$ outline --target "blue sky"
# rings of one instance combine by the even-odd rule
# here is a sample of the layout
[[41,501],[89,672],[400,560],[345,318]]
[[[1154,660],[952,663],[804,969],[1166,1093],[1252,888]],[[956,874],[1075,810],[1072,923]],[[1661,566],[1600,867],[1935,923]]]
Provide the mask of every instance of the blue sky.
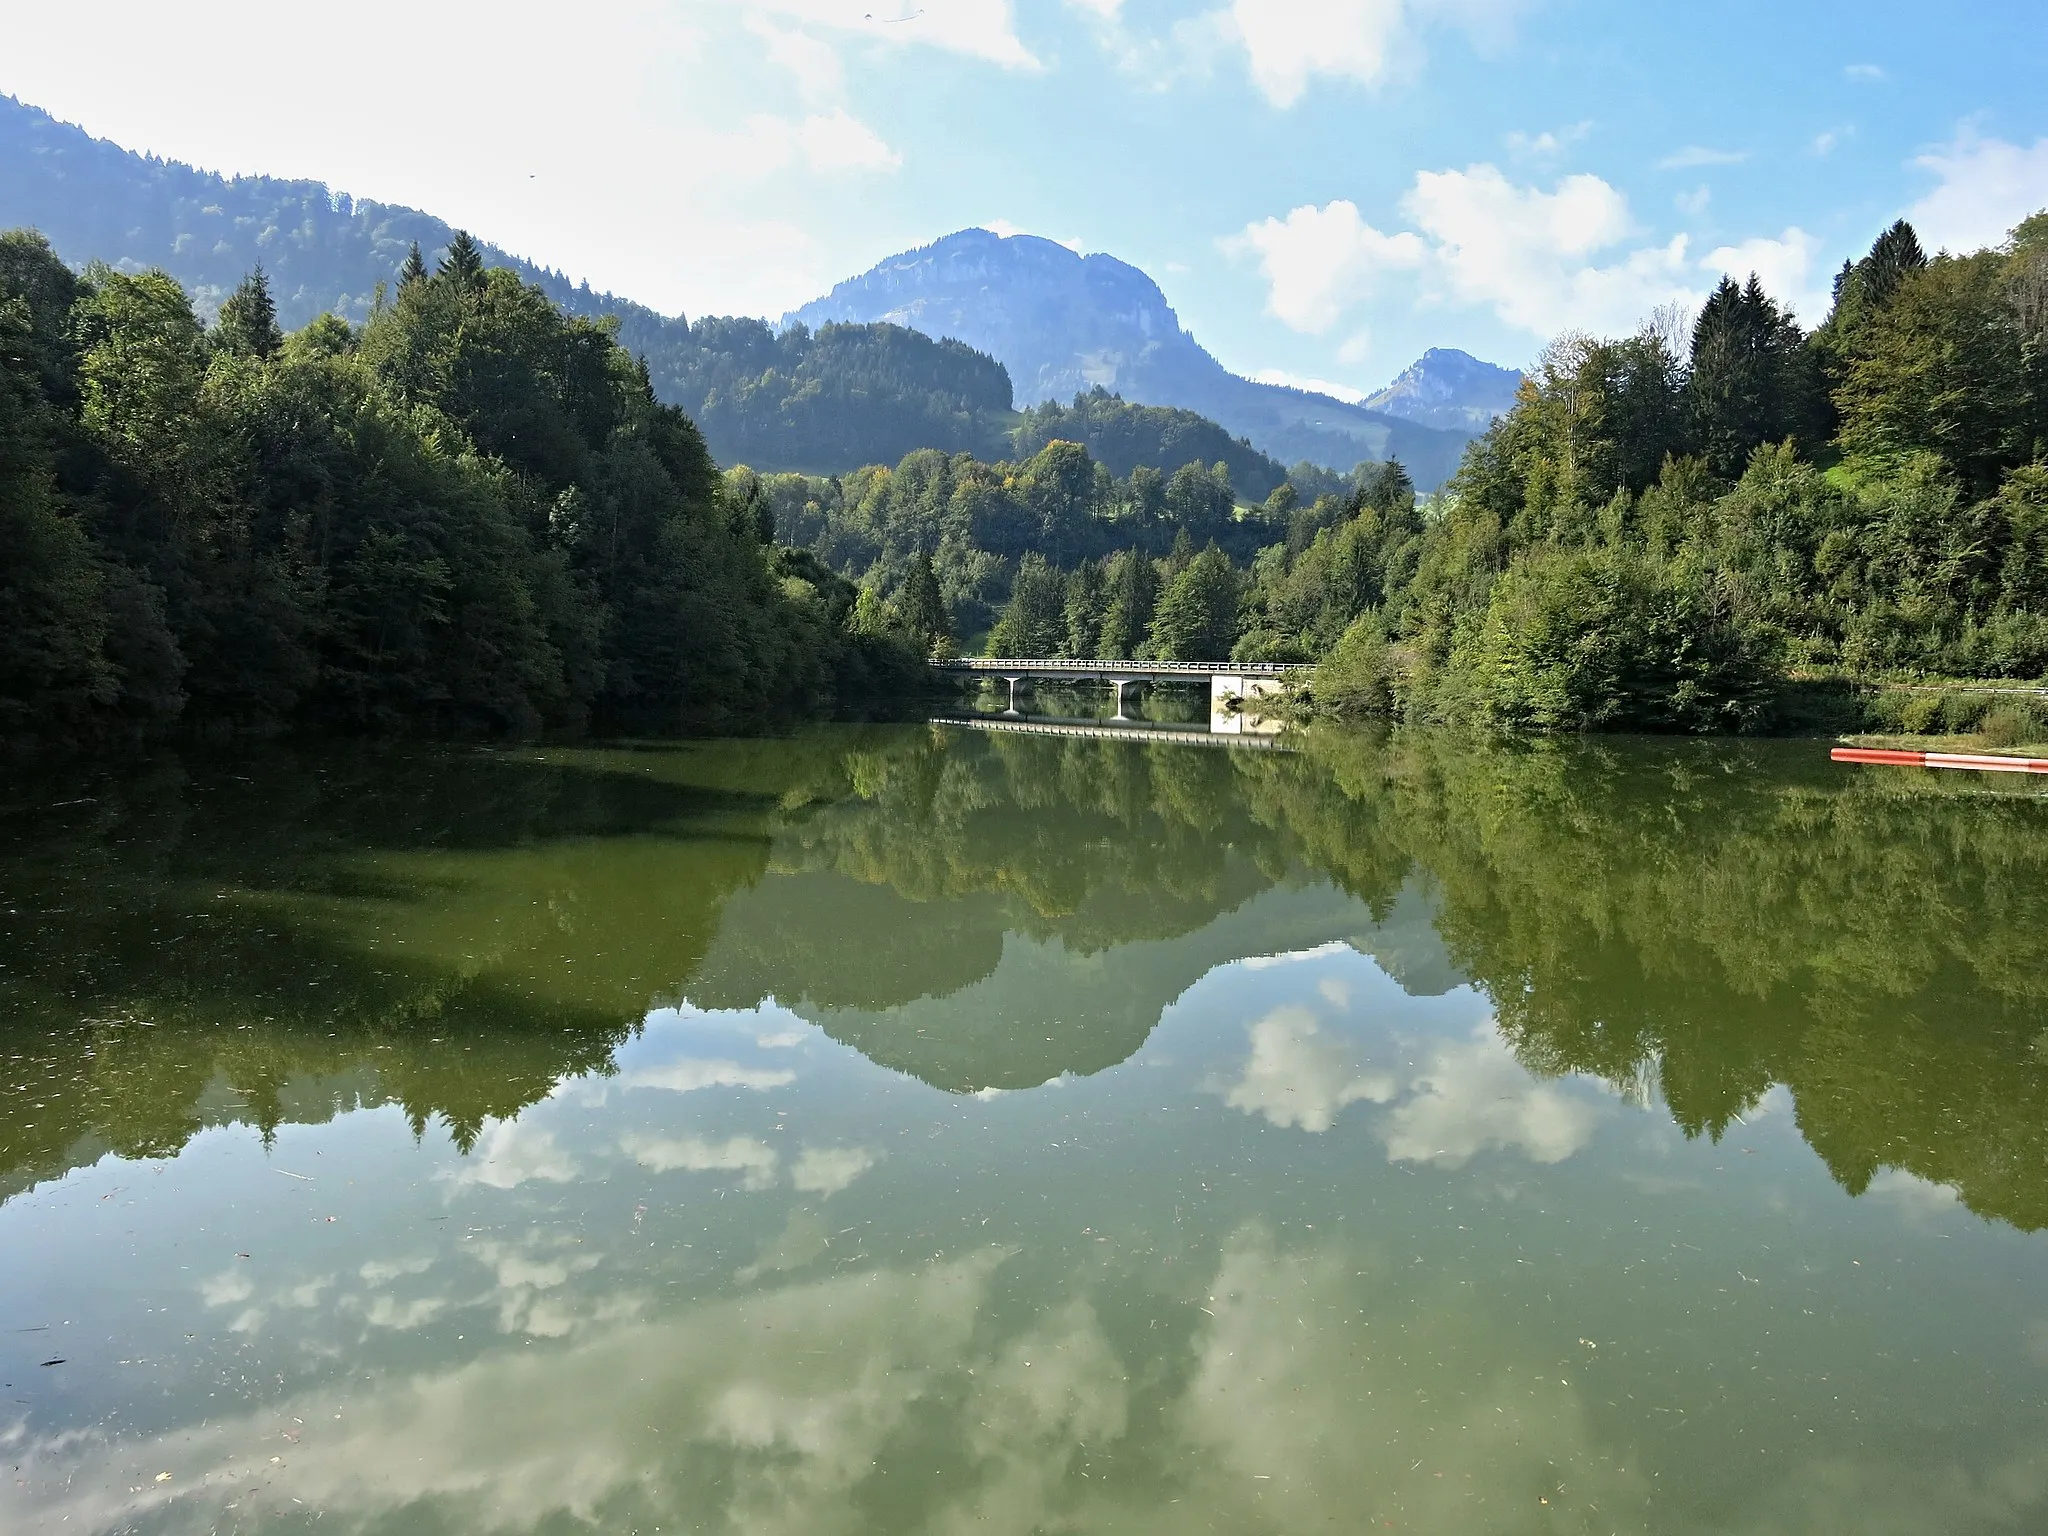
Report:
[[670,311],[780,314],[888,254],[969,225],[1029,231],[1126,258],[1156,277],[1190,329],[1236,370],[1368,391],[1433,344],[1521,365],[1561,330],[1625,331],[1659,307],[1693,304],[1722,270],[1756,271],[1810,321],[1820,317],[1831,271],[1897,215],[1914,216],[1930,246],[1976,247],[2048,200],[2048,16],[2038,0],[1949,5],[1730,0],[1707,6],[1567,0],[587,0],[577,5],[356,0],[348,6],[263,0],[106,0],[10,17],[0,88],[119,142],[226,171],[315,177],[357,195],[425,207],[513,250]]

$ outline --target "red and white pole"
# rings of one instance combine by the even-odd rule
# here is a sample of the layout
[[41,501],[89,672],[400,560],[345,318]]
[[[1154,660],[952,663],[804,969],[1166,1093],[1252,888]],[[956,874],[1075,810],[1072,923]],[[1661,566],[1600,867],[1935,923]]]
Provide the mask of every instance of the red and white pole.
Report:
[[1836,762],[2006,772],[2048,773],[2048,759],[1985,754],[1964,754],[1882,749],[1836,748],[1831,751],[1831,760]]

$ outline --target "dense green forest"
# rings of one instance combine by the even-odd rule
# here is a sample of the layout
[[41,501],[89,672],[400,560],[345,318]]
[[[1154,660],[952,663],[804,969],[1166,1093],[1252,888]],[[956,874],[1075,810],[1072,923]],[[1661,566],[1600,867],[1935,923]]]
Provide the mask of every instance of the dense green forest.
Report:
[[[978,353],[886,326],[775,331],[756,322],[700,321],[699,370],[675,387],[735,432],[775,419],[779,443],[832,441],[881,398],[909,443],[956,429],[984,449],[916,447],[895,463],[836,476],[717,470],[700,431],[619,343],[617,323],[572,316],[460,235],[432,273],[415,250],[360,326],[328,314],[286,336],[260,270],[224,299],[210,328],[164,273],[73,272],[34,234],[0,240],[0,736],[57,740],[288,727],[528,734],[552,729],[728,730],[915,687],[919,658],[964,640],[1007,654],[1313,663],[1303,701],[1322,713],[1536,729],[1754,730],[1782,718],[1789,680],[2042,679],[2048,653],[2048,214],[1993,251],[1928,257],[1902,222],[1838,275],[1833,312],[1809,335],[1756,283],[1722,283],[1685,336],[1561,337],[1441,495],[1420,499],[1400,464],[1364,464],[1345,481],[1305,465],[1287,477],[1206,422],[1096,393],[1010,421],[1007,375]],[[1977,717],[1937,695],[1896,707],[1895,729],[1965,728]],[[1167,473],[1141,460],[1216,449]],[[1998,729],[2031,738],[2047,727],[2032,715]]]
[[800,324],[779,332],[760,319],[708,318],[687,327],[688,344],[647,355],[656,395],[677,405],[699,425],[720,461],[773,468],[829,471],[898,458],[923,448],[1001,456],[1014,423],[1010,377],[999,363],[953,340],[936,341],[896,325],[827,325],[814,333]]
[[529,735],[546,729],[729,730],[819,708],[833,697],[915,686],[929,644],[800,551],[777,547],[759,494],[725,483],[689,418],[655,400],[645,368],[617,346],[611,324],[573,317],[461,237],[432,274],[414,250],[388,298],[358,327],[330,314],[285,335],[260,269],[202,326],[185,291],[161,272],[74,274],[36,234],[0,235],[0,740],[59,742],[287,727]]
[[[929,561],[944,596],[950,633],[965,637],[985,632],[1005,605],[1053,579],[1091,580],[1109,562],[1129,556],[1176,571],[1210,542],[1242,562],[1284,532],[1291,493],[1284,485],[1261,506],[1241,507],[1226,462],[1184,464],[1169,475],[1142,464],[1120,479],[1079,443],[1055,439],[1024,460],[991,462],[926,450],[909,455],[893,468],[874,466],[842,478],[771,474],[758,479],[780,537],[879,594],[894,594],[920,562]],[[1067,640],[1064,626],[1057,644],[1034,627],[1028,654],[1095,656],[1093,638]],[[1135,643],[1143,642],[1150,606],[1139,620]]]
[[[1399,466],[1362,466],[1348,491],[1303,503],[1291,482],[1254,515],[1216,532],[1216,552],[1155,561],[1159,604],[1203,611],[1203,622],[1102,632],[1070,617],[1091,612],[1109,572],[1040,543],[1058,578],[1018,575],[997,635],[1053,638],[1055,605],[1067,615],[1065,654],[1129,644],[1156,656],[1186,655],[1191,639],[1241,660],[1318,662],[1313,699],[1326,712],[1485,722],[1514,728],[1746,730],[1769,722],[1788,678],[2043,678],[2048,665],[2048,214],[2027,220],[2001,249],[1929,258],[1903,222],[1839,274],[1832,313],[1809,335],[1757,283],[1722,282],[1683,338],[1651,328],[1618,341],[1568,335],[1550,346],[1510,414],[1473,446],[1443,494],[1419,503]],[[1244,535],[1285,530],[1245,560]]]
[[1070,407],[1051,402],[1027,409],[1011,440],[1018,458],[1029,458],[1056,440],[1081,444],[1116,477],[1127,477],[1142,466],[1171,471],[1188,464],[1224,465],[1238,493],[1252,501],[1262,501],[1290,477],[1287,468],[1207,418],[1180,408],[1130,405],[1119,396],[1100,387],[1076,396]]

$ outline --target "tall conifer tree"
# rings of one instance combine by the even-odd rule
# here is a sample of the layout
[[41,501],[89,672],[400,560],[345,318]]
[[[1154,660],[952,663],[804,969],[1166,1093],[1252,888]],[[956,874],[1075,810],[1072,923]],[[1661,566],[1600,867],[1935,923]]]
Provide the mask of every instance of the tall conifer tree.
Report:
[[411,246],[408,256],[398,273],[398,284],[401,292],[418,282],[426,280],[429,275],[419,245],[416,240]]
[[450,278],[460,288],[473,288],[480,283],[484,270],[483,256],[473,237],[465,230],[458,230],[438,267],[438,275]]
[[215,345],[223,351],[263,359],[273,357],[282,347],[283,337],[264,269],[258,264],[222,304],[214,332]]

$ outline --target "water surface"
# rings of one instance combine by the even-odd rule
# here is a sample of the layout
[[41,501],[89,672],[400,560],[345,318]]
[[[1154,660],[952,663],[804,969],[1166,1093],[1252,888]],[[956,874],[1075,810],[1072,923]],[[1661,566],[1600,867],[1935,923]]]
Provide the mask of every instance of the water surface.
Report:
[[1440,738],[1322,738],[1290,753],[906,726],[645,750],[257,752],[7,788],[0,826],[0,1529],[41,1531],[718,1532],[1995,1532],[2048,1525],[2048,801],[2035,786],[1831,766],[1811,744],[1614,743],[1508,751]]

